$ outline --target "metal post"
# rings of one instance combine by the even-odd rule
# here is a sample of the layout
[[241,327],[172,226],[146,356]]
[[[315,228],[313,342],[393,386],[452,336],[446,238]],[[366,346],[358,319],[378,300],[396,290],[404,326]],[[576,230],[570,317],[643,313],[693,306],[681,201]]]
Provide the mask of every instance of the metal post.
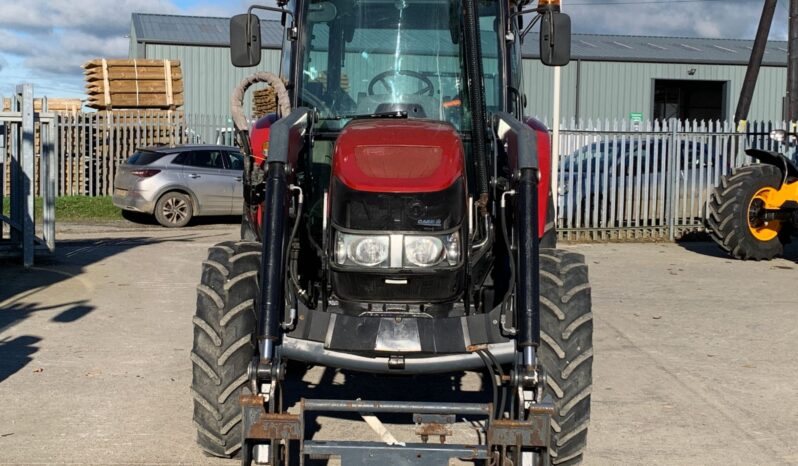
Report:
[[[6,142],[7,128],[4,121],[0,120],[0,216],[4,215],[2,207],[4,203],[5,181],[4,177],[5,173],[6,159]],[[4,236],[3,232],[4,222],[0,218],[0,241],[2,241]],[[4,100],[2,94],[0,94],[0,110],[3,110]]]
[[[551,180],[552,197],[557,200],[559,185],[560,145],[560,129],[561,107],[561,66],[554,67],[553,114],[553,128],[551,149],[552,151],[551,157],[552,173]],[[554,212],[554,218],[558,219],[558,202],[553,202]]]
[[791,132],[793,126],[798,119],[798,0],[791,0],[789,13],[788,52],[788,73],[787,90],[788,120],[791,126]]
[[40,166],[43,204],[43,238],[50,252],[54,252],[55,246],[55,208],[54,208],[56,185],[56,163],[55,136],[57,132],[55,125],[56,119],[55,114],[47,118],[40,118],[40,129],[42,145]]
[[[20,195],[21,183],[20,134],[20,122],[13,122],[9,124],[10,131],[9,132],[10,159],[8,162],[10,165],[9,196],[11,228],[10,229],[10,237],[11,243],[18,246],[22,243],[20,237],[21,233],[19,228],[21,224],[21,212],[22,208],[20,202],[22,198]],[[11,112],[19,112],[19,101],[18,97],[15,93],[10,100],[10,106]]]
[[22,173],[19,194],[21,194],[21,210],[22,241],[23,263],[25,267],[33,266],[34,254],[34,238],[35,234],[34,215],[34,188],[33,184],[34,176],[34,119],[33,88],[32,84],[28,83],[17,86],[17,93],[22,97],[21,108],[21,140],[20,149]]
[[675,198],[678,187],[677,183],[678,179],[675,168],[676,156],[677,132],[678,121],[673,117],[669,122],[671,133],[669,148],[667,172],[668,180],[669,194],[666,199],[667,205],[666,205],[668,232],[670,241],[675,241]]

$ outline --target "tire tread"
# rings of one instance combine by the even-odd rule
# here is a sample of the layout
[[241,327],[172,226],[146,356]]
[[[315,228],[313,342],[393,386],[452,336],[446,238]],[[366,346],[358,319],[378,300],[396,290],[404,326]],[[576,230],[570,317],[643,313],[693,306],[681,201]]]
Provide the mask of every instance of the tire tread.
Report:
[[258,242],[224,242],[209,248],[207,260],[203,262],[201,283],[197,288],[197,305],[194,319],[194,337],[191,358],[193,370],[191,392],[194,403],[194,423],[197,430],[197,442],[204,451],[217,457],[232,457],[241,447],[241,431],[235,427],[241,424],[241,414],[237,393],[246,385],[248,364],[255,353],[254,331],[256,327],[254,301],[258,290],[257,275],[260,259],[257,253],[262,248]]

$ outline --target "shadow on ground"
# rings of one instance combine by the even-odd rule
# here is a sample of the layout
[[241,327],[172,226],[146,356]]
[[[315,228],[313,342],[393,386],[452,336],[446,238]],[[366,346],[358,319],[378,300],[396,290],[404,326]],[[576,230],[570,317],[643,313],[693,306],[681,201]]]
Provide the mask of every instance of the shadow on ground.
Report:
[[[712,241],[680,241],[676,243],[681,247],[688,251],[710,257],[721,259],[735,260],[719,247],[719,245]],[[783,258],[798,263],[798,243],[794,241],[794,242],[786,245],[785,248]]]
[[[445,374],[408,376],[379,376],[330,368],[317,368],[324,371],[316,383],[303,382],[302,377],[313,367],[291,362],[286,376],[284,407],[288,408],[297,404],[303,398],[353,400],[435,402],[458,403],[490,403],[492,395],[490,380],[484,373],[478,386],[464,391],[464,372]],[[318,420],[319,416],[356,420],[363,420],[358,413],[324,412],[326,413],[307,413],[305,417],[305,439],[311,439],[320,431],[321,425]],[[412,415],[408,414],[381,414],[377,417],[386,424],[413,425]],[[484,421],[484,417],[457,416],[458,421],[467,420],[478,432],[479,422]],[[306,464],[319,465],[327,464],[327,460],[312,460],[309,464],[306,458]]]
[[[243,218],[239,215],[237,216],[196,216],[191,219],[187,227],[219,224],[240,225]],[[148,226],[160,226],[153,215],[149,215],[130,211],[122,211],[122,215],[125,219],[133,224]]]
[[[40,290],[81,275],[90,265],[134,248],[165,242],[183,242],[192,241],[198,238],[197,234],[175,231],[175,235],[162,238],[138,237],[107,239],[70,240],[58,241],[55,254],[37,260],[36,266],[27,269],[21,266],[17,259],[0,259],[0,335],[11,330],[14,326],[40,312],[62,310],[49,321],[60,324],[68,324],[78,321],[92,312],[96,308],[85,300],[46,305],[28,299]],[[42,338],[32,335],[8,335],[0,337],[0,382],[17,372],[32,361],[32,356],[37,350]]]

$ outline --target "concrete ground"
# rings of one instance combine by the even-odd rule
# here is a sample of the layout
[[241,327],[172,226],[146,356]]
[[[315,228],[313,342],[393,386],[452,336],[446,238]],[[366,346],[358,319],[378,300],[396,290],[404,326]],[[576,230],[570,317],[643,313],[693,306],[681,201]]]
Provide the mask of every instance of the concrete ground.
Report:
[[[205,225],[185,229],[84,227],[62,228],[56,256],[25,271],[11,262],[0,262],[0,463],[155,464],[238,464],[205,457],[194,444],[190,392],[191,364],[188,357],[192,335],[191,320],[201,262],[209,245],[236,237],[237,227]],[[713,244],[599,244],[567,246],[587,256],[593,288],[595,335],[593,408],[586,465],[703,465],[798,464],[798,296],[793,295],[798,275],[794,250],[786,258],[766,263],[736,262],[721,256]],[[304,374],[306,397],[321,392],[331,396],[365,397],[388,391],[397,396],[476,399],[481,382],[478,374],[382,382],[369,377],[314,369]],[[316,438],[374,439],[374,434],[356,418],[338,419],[319,417]],[[468,424],[458,423],[455,436],[465,439],[474,435]],[[408,426],[390,427],[400,439],[410,440]]]

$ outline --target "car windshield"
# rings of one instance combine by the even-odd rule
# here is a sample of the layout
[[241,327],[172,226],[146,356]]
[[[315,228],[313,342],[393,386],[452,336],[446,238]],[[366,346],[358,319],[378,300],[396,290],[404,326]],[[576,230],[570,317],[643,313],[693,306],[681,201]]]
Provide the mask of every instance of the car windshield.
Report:
[[596,159],[602,160],[606,157],[610,157],[615,153],[628,153],[631,144],[627,143],[596,143],[586,146],[571,154],[561,160],[560,166],[563,171],[586,171],[589,165],[594,164]]
[[[446,121],[458,128],[468,128],[470,113],[468,107],[462,39],[462,6],[460,0],[364,0],[357,2],[346,0],[313,0],[305,2],[307,19],[302,50],[302,65],[299,89],[299,104],[317,109],[323,128],[339,130],[351,117],[389,114]],[[487,107],[496,106],[499,99],[497,14],[498,2],[484,1],[479,3]]]

